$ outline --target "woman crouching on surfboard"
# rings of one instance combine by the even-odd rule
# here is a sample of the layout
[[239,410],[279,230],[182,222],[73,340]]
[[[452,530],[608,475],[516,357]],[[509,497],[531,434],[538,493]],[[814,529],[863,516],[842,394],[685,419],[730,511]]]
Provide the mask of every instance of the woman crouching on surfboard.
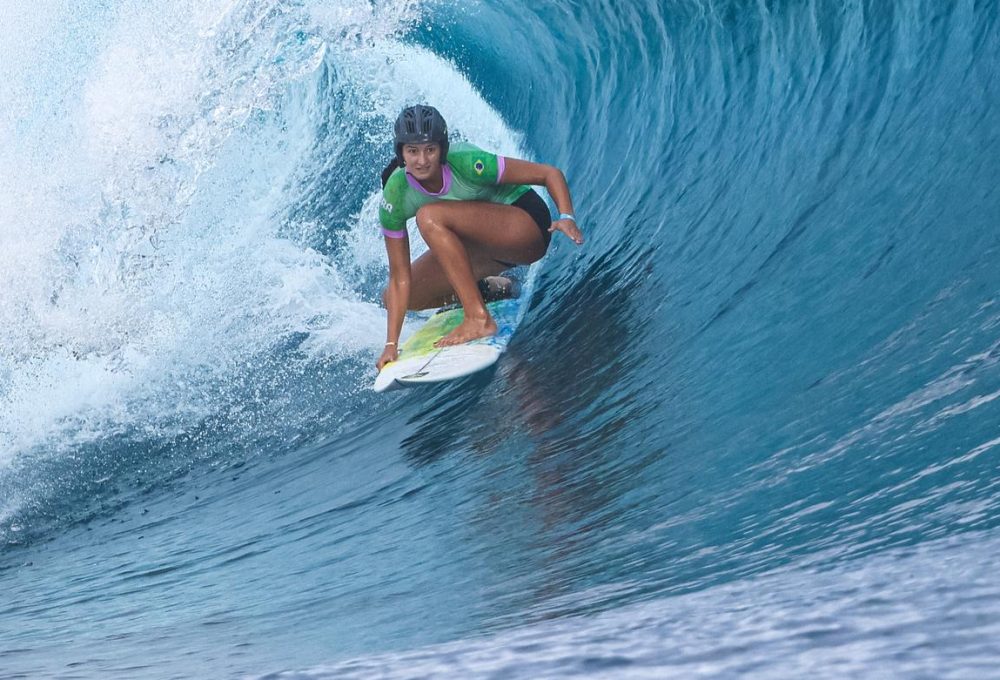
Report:
[[[447,125],[434,107],[419,105],[405,108],[395,122],[395,158],[382,173],[383,195],[379,215],[389,261],[389,282],[382,296],[388,313],[387,338],[377,369],[398,358],[398,341],[406,311],[441,307],[457,298],[464,310],[464,321],[436,345],[452,345],[495,334],[498,329],[486,306],[483,295],[489,286],[482,280],[517,265],[526,265],[543,258],[554,230],[562,232],[579,245],[584,239],[575,221],[571,196],[562,171],[554,167],[496,155],[464,143],[449,144]],[[411,264],[406,222],[413,216],[429,250]],[[544,185],[561,212],[553,223],[547,206],[530,185]]]

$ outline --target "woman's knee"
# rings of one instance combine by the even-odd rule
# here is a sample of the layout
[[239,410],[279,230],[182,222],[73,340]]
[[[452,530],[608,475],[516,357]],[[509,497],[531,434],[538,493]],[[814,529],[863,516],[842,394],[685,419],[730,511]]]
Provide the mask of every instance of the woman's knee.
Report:
[[416,213],[416,222],[419,230],[425,237],[428,232],[444,227],[442,210],[440,204],[432,203],[420,207]]

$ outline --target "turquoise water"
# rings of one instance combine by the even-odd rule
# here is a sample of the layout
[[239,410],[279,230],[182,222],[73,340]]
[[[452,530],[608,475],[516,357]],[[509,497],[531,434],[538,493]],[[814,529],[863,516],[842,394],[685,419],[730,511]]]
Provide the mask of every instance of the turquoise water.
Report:
[[[988,677],[1000,661],[1000,582],[991,563],[1000,545],[1000,189],[1000,7],[973,1],[799,2],[292,2],[262,1],[62,4],[4,10],[0,41],[0,678],[335,677]],[[369,390],[385,322],[376,300],[386,272],[376,217],[378,173],[391,153],[390,122],[401,106],[422,99],[440,107],[455,134],[501,152],[551,162],[566,170],[588,242],[581,250],[557,239],[542,266],[525,320],[496,370],[448,387],[377,396]]]

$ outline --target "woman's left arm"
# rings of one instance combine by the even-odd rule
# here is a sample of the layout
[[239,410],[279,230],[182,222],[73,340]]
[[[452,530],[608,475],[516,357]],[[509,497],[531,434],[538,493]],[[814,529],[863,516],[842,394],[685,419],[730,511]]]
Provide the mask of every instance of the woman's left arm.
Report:
[[554,166],[511,158],[505,158],[505,167],[501,181],[505,184],[523,184],[544,186],[556,204],[560,217],[553,221],[549,231],[562,231],[578,245],[583,243],[584,239],[575,219],[573,205],[568,186],[563,173]]

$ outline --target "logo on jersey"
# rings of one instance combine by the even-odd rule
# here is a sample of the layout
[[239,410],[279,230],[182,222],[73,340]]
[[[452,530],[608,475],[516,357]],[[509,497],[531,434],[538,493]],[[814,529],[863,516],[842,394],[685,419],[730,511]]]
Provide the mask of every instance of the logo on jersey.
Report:
[[384,198],[382,198],[381,202],[381,206],[386,212],[391,214],[393,210],[393,205]]
[[485,163],[481,160],[476,160],[474,164],[474,168],[477,175],[482,175],[485,169]]

